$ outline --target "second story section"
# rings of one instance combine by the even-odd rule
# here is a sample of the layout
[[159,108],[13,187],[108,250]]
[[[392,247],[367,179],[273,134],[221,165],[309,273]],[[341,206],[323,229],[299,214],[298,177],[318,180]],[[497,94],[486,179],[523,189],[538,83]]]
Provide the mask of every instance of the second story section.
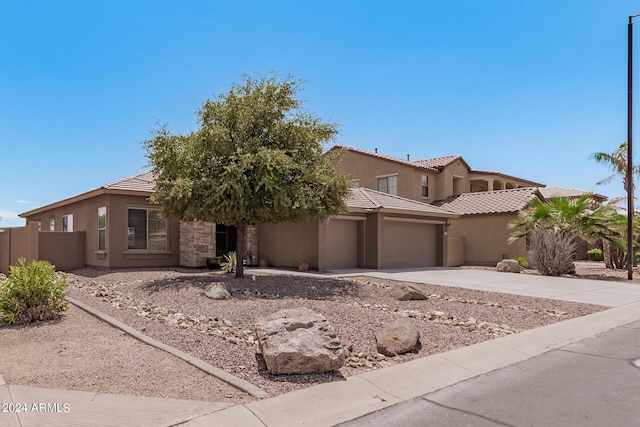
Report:
[[489,191],[526,187],[545,187],[543,184],[495,172],[473,170],[461,156],[454,155],[414,161],[409,158],[403,159],[378,153],[351,147],[337,145],[329,151],[340,152],[337,168],[347,174],[354,188],[363,187],[427,203],[431,203],[448,197],[470,192]]

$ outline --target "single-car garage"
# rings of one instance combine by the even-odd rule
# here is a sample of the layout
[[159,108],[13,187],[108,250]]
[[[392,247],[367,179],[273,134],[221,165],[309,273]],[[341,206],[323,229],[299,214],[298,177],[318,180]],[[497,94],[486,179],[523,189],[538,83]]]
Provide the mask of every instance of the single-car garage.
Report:
[[335,269],[358,268],[358,225],[359,221],[350,219],[331,219],[327,225],[326,234],[327,243],[326,246],[326,269]]

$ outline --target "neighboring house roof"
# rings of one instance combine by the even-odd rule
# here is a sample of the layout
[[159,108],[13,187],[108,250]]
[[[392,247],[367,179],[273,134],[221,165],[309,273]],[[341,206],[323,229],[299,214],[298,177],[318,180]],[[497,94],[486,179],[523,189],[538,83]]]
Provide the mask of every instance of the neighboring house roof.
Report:
[[586,194],[591,194],[592,198],[601,202],[605,201],[607,197],[599,194],[577,189],[552,186],[554,187],[544,187],[538,189],[542,195],[545,199],[549,199],[555,197],[574,198],[578,198]]
[[154,191],[154,185],[153,176],[151,171],[147,171],[104,185],[100,187],[75,196],[52,203],[35,209],[30,211],[19,214],[20,217],[25,218],[45,211],[74,203],[94,197],[99,195],[108,193],[113,194],[131,194],[149,197]]
[[[531,187],[545,187],[545,184],[539,183],[521,178],[505,174],[499,172],[480,170],[471,169],[470,172],[472,174],[481,174],[498,176],[507,179],[516,181],[520,181],[526,183]],[[476,177],[468,176],[470,180],[479,179]]]
[[526,208],[529,202],[536,198],[544,199],[536,187],[526,187],[524,188],[469,193],[465,193],[455,196],[451,196],[445,199],[436,201],[432,204],[454,212],[460,215],[473,215],[503,213],[514,213]]
[[425,203],[385,193],[362,187],[350,190],[350,195],[346,204],[353,211],[371,211],[375,210],[390,211],[396,211],[405,213],[409,212],[425,216],[430,216],[455,218],[459,216],[450,210]]

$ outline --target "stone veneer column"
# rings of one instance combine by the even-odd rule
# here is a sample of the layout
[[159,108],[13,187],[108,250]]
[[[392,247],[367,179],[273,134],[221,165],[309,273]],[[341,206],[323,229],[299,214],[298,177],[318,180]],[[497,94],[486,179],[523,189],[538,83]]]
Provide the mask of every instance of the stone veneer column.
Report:
[[191,222],[180,221],[180,237],[179,241],[180,261],[180,266],[189,267],[202,267],[206,266],[206,257],[215,257],[215,223],[211,223],[202,221],[189,221]]
[[252,260],[253,265],[256,265],[258,262],[257,255],[258,257],[258,240],[257,225],[247,225],[245,233],[245,255],[248,256],[250,255],[254,257]]

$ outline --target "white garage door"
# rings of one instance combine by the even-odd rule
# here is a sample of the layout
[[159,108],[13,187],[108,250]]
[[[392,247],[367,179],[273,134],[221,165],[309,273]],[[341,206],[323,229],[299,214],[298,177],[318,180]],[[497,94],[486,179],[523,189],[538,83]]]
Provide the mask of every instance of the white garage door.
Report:
[[327,227],[327,234],[326,269],[333,269],[357,268],[357,227],[358,221],[352,220],[345,220],[331,219]]
[[437,244],[436,239],[436,225],[432,224],[404,222],[385,221],[384,226],[384,237],[383,264],[384,268],[428,267],[436,265]]

